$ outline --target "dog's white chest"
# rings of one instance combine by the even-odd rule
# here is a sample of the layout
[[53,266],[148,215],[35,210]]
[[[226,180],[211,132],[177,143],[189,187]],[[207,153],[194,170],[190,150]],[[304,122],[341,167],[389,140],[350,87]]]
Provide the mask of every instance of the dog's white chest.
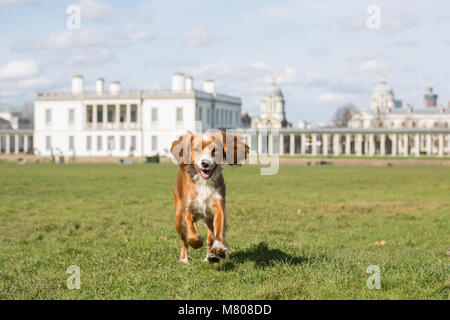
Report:
[[213,182],[211,181],[199,180],[195,185],[197,193],[197,197],[191,201],[192,205],[204,215],[209,214],[210,210],[208,210],[211,206],[212,200],[220,198],[220,194],[217,191],[215,186]]

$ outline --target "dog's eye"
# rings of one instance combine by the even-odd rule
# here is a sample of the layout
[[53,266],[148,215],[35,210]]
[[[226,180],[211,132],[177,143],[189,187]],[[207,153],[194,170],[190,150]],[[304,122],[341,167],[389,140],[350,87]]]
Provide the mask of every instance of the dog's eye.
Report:
[[216,152],[216,148],[213,148],[211,152],[211,153],[213,156]]
[[198,148],[194,148],[194,152],[197,153],[202,151]]

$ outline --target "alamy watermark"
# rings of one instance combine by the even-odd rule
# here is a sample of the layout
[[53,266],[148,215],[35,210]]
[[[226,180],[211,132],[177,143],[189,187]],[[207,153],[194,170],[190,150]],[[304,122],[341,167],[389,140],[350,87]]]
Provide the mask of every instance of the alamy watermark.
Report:
[[381,272],[379,266],[375,265],[371,265],[367,268],[366,273],[371,274],[367,280],[366,282],[368,289],[372,290],[375,289],[379,290],[381,287]]
[[380,30],[381,28],[381,10],[379,6],[375,5],[369,5],[371,6],[367,7],[366,12],[369,16],[366,21],[366,25],[369,30]]
[[67,29],[72,30],[77,30],[81,29],[81,8],[77,5],[70,4],[66,9],[66,13],[69,15],[66,21],[66,23]]
[[66,273],[70,275],[67,280],[67,286],[69,290],[78,289],[78,291],[81,287],[81,272],[80,267],[79,267],[75,265],[72,265],[67,268]]

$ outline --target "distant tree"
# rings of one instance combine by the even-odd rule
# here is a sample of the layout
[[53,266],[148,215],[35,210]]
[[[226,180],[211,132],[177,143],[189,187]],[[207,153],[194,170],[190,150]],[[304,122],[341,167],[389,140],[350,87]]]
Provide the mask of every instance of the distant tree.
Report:
[[338,108],[335,113],[332,120],[334,124],[334,126],[339,127],[347,127],[348,123],[352,117],[356,112],[356,108],[353,103],[348,103],[343,106]]

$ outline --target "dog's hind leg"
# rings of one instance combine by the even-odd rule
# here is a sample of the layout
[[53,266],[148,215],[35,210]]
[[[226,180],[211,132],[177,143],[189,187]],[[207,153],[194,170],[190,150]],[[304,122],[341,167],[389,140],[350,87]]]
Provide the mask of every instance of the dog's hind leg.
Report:
[[180,259],[179,261],[183,263],[188,263],[188,246],[186,234],[186,230],[183,222],[182,215],[182,210],[178,205],[175,210],[176,213],[175,218],[175,224],[176,230],[179,235],[180,239]]

